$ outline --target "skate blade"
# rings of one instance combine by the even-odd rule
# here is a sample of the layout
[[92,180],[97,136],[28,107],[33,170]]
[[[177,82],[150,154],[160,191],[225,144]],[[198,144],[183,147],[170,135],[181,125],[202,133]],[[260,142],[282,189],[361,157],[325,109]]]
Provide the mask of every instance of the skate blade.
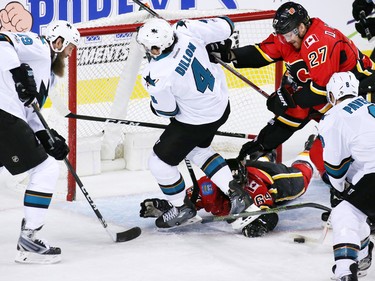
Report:
[[359,278],[364,277],[367,275],[367,269],[359,271],[358,271],[357,275]]
[[17,251],[16,257],[15,258],[15,262],[19,263],[28,264],[52,264],[57,263],[61,261],[61,254],[57,255],[46,255],[29,252],[23,251]]
[[[367,274],[367,270],[363,270],[358,272],[357,273],[357,277],[360,278],[365,277]],[[333,276],[332,275],[331,280],[337,280],[335,276]]]
[[174,226],[167,228],[157,228],[159,232],[160,231],[168,231],[172,229],[183,227],[189,225],[198,223],[202,221],[202,218],[199,216],[197,215],[189,219],[183,223],[179,225]]

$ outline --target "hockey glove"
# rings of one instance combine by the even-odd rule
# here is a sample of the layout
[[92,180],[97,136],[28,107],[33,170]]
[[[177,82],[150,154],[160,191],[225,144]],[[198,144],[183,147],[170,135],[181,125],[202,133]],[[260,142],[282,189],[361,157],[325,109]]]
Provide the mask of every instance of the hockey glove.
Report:
[[365,25],[361,23],[356,23],[355,26],[356,30],[360,33],[362,38],[367,38],[367,36],[365,30],[367,28],[368,28],[372,38],[375,34],[375,18],[368,18],[366,21],[366,25]]
[[53,129],[50,129],[51,133],[54,137],[54,143],[48,134],[46,130],[44,130],[36,132],[36,135],[38,139],[39,139],[45,150],[49,155],[53,157],[57,160],[63,160],[68,154],[70,150],[64,138],[60,135]]
[[241,161],[245,159],[246,157],[247,156],[259,151],[264,151],[264,147],[259,143],[258,142],[253,140],[254,141],[250,141],[244,144],[241,149],[238,157],[236,158],[239,159]]
[[352,5],[352,14],[355,20],[358,21],[360,20],[360,16],[359,16],[361,11],[364,11],[366,16],[370,15],[374,7],[374,5],[371,1],[369,4],[366,0],[355,0]]
[[283,88],[279,88],[277,91],[270,95],[266,102],[268,110],[272,112],[277,116],[283,115],[285,111],[289,108],[293,108],[295,107],[295,103],[290,93]]
[[206,45],[206,49],[208,53],[210,61],[210,62],[215,63],[217,63],[215,56],[219,58],[223,61],[227,63],[229,63],[232,61],[232,57],[231,48],[232,43],[231,39],[226,39],[225,41],[217,42]]
[[264,214],[260,216],[254,221],[246,226],[242,229],[242,232],[244,236],[253,238],[254,237],[259,237],[263,236],[270,231],[272,231],[276,226],[278,222],[278,215],[275,213],[272,213],[268,214]]
[[36,83],[34,77],[33,71],[28,64],[23,63],[18,67],[10,70],[13,76],[13,80],[15,81],[15,87],[18,94],[19,98],[24,104],[24,106],[28,106],[32,103],[35,98],[39,99],[40,95],[37,90]]
[[140,213],[140,217],[146,218],[151,217],[156,217],[154,218],[160,217],[163,213],[167,211],[173,207],[171,203],[169,201],[162,199],[153,198],[151,199],[146,199],[142,202],[140,204],[141,208]]
[[242,164],[240,160],[236,158],[231,158],[229,159],[225,159],[226,163],[227,163],[230,170],[231,170],[233,178],[238,184],[242,185],[246,183],[248,179],[247,178],[247,171],[246,167]]

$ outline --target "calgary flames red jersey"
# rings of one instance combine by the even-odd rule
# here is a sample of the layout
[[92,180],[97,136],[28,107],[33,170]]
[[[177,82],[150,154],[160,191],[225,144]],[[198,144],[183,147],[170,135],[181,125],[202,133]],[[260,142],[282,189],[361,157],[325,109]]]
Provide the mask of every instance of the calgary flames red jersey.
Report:
[[318,18],[313,18],[312,23],[304,37],[301,47],[300,52],[301,57],[307,64],[310,76],[314,83],[321,87],[325,87],[333,73],[338,72],[350,71],[354,70],[358,62],[360,67],[356,69],[360,72],[373,67],[372,61],[358,50],[354,43],[338,30],[329,26]]

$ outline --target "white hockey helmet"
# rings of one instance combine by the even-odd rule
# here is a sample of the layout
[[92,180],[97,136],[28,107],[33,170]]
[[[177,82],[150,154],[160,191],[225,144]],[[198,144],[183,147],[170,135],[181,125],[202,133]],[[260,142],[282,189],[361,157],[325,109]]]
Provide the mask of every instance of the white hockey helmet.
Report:
[[[44,34],[46,38],[50,43],[51,48],[56,52],[61,52],[71,43],[77,46],[79,42],[80,36],[80,34],[76,27],[75,27],[70,23],[66,21],[62,20],[58,20],[58,21],[51,22],[47,27],[45,32]],[[60,37],[64,39],[63,46],[60,50],[55,49],[52,44],[55,40],[59,38]]]
[[[138,30],[137,34],[136,39],[139,44],[143,46],[147,53],[154,57],[158,57],[165,49],[171,46],[174,42],[174,32],[172,26],[165,20],[157,18],[152,18],[144,23]],[[154,47],[159,48],[161,52],[157,55],[153,55],[150,50]]]
[[333,74],[330,79],[326,86],[327,92],[327,100],[331,105],[335,105],[338,100],[343,97],[349,95],[358,96],[358,92],[359,82],[353,73],[348,71],[349,72],[338,72]]

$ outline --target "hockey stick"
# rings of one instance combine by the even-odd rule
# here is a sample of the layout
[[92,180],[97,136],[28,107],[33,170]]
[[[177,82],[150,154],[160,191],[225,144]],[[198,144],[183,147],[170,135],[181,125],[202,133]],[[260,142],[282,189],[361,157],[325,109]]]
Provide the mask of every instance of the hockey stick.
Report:
[[140,8],[145,10],[153,16],[157,17],[158,18],[163,19],[160,15],[153,10],[145,4],[138,0],[133,0],[133,2],[140,6]]
[[[168,126],[167,125],[161,124],[152,123],[136,121],[126,120],[115,118],[109,118],[93,116],[75,114],[70,112],[64,117],[83,120],[92,121],[104,122],[114,124],[118,124],[134,126],[147,127],[153,128],[164,129]],[[239,133],[225,132],[217,131],[215,134],[217,135],[231,137],[250,139],[254,139],[255,135]]]
[[[218,63],[240,79],[251,87],[262,95],[267,98],[269,97],[269,94],[268,94],[248,79],[240,73],[221,60],[221,59],[214,55],[213,55]],[[132,1],[141,7],[141,8],[145,10],[153,16],[157,17],[158,18],[163,19],[161,16],[152,9],[140,1],[138,0],[134,0]]]
[[251,87],[259,93],[266,98],[270,97],[269,96],[269,94],[267,93],[252,82],[240,73],[221,60],[220,58],[215,55],[212,54],[215,58],[217,62],[229,71],[240,79]]
[[296,233],[291,233],[290,235],[294,240],[294,242],[300,243],[309,242],[319,244],[323,244],[328,233],[329,228],[331,227],[330,216],[330,214],[327,220],[324,224],[324,226],[319,237],[317,238],[311,237],[309,236]]
[[[71,173],[75,179],[82,192],[101,223],[111,237],[114,242],[123,242],[131,240],[137,238],[141,233],[141,229],[138,227],[134,227],[128,230],[122,232],[114,233],[110,231],[108,225],[101,214],[99,210],[84,187],[81,181],[68,159],[64,157],[64,161],[68,169]],[[41,113],[39,108],[37,104],[33,102],[32,106],[35,112],[42,123],[44,127],[53,144],[56,140],[49,127],[46,121]]]
[[193,190],[190,200],[195,206],[195,204],[198,198],[199,194],[199,187],[194,171],[192,166],[191,165],[190,160],[189,160],[185,158],[185,162],[190,175],[191,179],[193,183]]
[[245,212],[237,214],[232,214],[224,216],[217,216],[203,217],[201,223],[208,223],[220,221],[225,221],[237,219],[242,217],[246,217],[259,215],[273,213],[277,213],[290,210],[296,209],[307,208],[307,207],[314,208],[326,211],[331,211],[331,209],[330,208],[320,204],[311,202],[309,203],[301,203],[293,205],[280,206],[280,207],[266,209],[250,212]]

